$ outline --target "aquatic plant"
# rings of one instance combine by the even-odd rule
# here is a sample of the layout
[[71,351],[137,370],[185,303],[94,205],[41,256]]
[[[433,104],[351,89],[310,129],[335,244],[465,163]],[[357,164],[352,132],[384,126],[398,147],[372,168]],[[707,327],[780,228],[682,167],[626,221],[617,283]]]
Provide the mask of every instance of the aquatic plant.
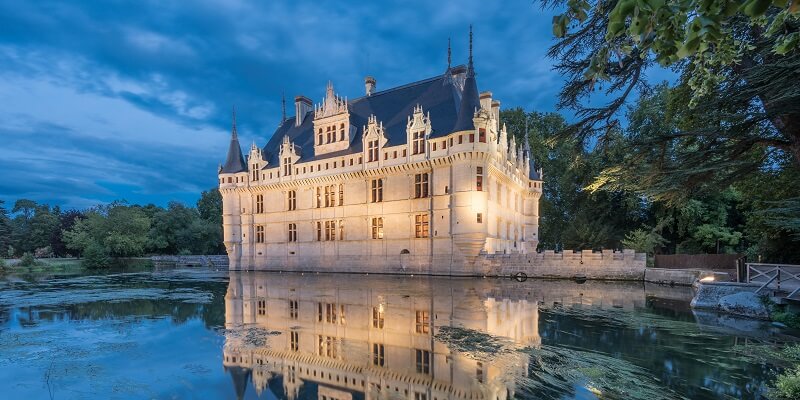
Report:
[[37,262],[31,253],[30,253],[25,252],[22,256],[18,265],[22,267],[28,268],[33,267],[37,265]]
[[773,388],[770,389],[770,395],[778,399],[796,399],[800,398],[800,365],[797,366],[778,375]]

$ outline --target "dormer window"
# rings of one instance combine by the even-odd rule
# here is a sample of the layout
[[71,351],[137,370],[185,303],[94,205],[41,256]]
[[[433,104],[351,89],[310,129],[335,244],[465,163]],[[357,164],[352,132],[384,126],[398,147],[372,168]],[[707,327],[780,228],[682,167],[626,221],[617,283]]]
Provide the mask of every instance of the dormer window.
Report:
[[258,181],[259,179],[259,164],[257,163],[252,165],[252,181]]
[[340,126],[340,140],[343,141],[345,140],[345,128],[344,123],[341,123]]
[[323,143],[323,137],[322,128],[319,128],[318,133],[318,145],[322,145]]
[[424,152],[425,131],[417,131],[413,133],[412,143],[413,141],[412,148],[412,155],[425,153]]
[[379,157],[379,142],[376,138],[376,140],[373,140],[369,141],[368,146],[368,162],[371,162],[378,161]]
[[292,161],[291,157],[284,157],[283,161],[284,171],[284,176],[288,176],[292,175]]

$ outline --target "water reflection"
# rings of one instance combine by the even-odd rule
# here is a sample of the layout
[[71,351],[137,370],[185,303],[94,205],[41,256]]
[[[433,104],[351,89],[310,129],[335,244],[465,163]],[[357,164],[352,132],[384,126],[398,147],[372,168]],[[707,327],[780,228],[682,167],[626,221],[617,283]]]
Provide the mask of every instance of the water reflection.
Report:
[[542,344],[539,307],[562,306],[630,310],[645,306],[645,295],[641,285],[590,283],[584,285],[555,281],[522,284],[493,280],[382,277],[344,277],[321,274],[309,275],[231,272],[226,301],[226,326],[228,333],[223,353],[223,365],[233,378],[238,398],[243,398],[250,380],[258,396],[268,390],[279,398],[358,399],[381,398],[405,398],[417,400],[464,399],[505,399],[517,397],[518,384],[531,378],[533,357]]

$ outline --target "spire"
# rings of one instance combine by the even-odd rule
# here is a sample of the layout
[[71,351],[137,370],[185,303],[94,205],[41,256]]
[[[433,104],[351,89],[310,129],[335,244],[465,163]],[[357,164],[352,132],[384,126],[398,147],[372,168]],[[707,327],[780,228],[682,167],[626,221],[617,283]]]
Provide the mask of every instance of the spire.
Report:
[[448,37],[448,41],[447,58],[447,69],[450,70],[451,66],[451,41],[450,37]]
[[467,77],[472,76],[474,77],[473,54],[473,35],[472,26],[470,23],[469,40],[469,55],[468,64]]
[[232,125],[231,140],[228,151],[226,161],[221,170],[220,173],[236,173],[246,171],[247,169],[238,139],[237,127],[236,126],[236,111],[234,106],[232,113]]
[[472,28],[470,25],[470,52],[468,68],[461,96],[461,103],[459,108],[459,112],[456,123],[452,132],[465,131],[470,131],[475,129],[473,120],[476,110],[480,109],[480,103],[478,90],[473,67],[472,56]]
[[282,119],[281,121],[282,123],[286,121],[286,106],[285,91],[282,91]]

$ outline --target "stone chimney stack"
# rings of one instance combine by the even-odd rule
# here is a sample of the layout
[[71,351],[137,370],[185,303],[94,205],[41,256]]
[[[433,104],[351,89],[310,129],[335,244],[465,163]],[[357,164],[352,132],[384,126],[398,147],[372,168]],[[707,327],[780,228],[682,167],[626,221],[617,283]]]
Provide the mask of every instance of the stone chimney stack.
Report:
[[300,126],[302,123],[306,114],[311,110],[312,104],[311,100],[304,96],[300,95],[295,97],[295,115],[296,117],[295,126]]
[[376,82],[375,78],[371,76],[367,76],[365,79],[365,85],[366,95],[369,96],[373,94],[376,90]]

